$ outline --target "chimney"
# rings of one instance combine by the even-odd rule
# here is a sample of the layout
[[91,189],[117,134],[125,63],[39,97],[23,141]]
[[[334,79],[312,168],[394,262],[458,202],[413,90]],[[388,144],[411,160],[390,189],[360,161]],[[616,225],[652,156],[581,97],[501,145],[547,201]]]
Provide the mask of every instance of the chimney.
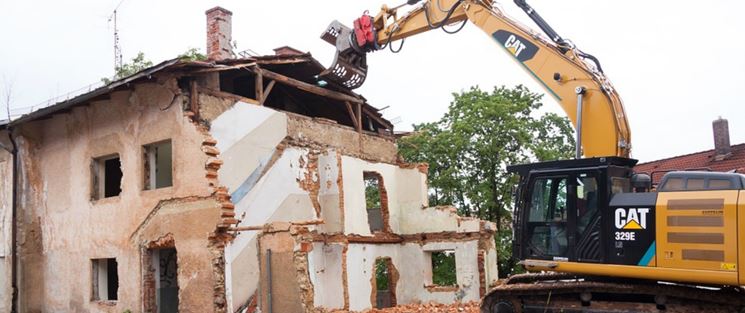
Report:
[[289,46],[284,46],[273,49],[276,55],[301,55],[304,53],[302,52]]
[[232,19],[232,12],[218,6],[208,10],[205,12],[207,20],[207,56],[209,60],[218,61],[230,58],[233,56],[231,41]]
[[731,149],[729,136],[728,121],[720,117],[712,123],[713,127],[714,140],[715,148],[715,160],[723,160],[731,154]]

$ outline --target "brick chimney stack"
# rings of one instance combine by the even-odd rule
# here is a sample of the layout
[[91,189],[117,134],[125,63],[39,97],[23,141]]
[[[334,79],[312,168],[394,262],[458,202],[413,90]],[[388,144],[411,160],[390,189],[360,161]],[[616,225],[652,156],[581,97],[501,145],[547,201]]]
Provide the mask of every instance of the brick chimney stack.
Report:
[[715,148],[715,160],[723,160],[731,154],[731,147],[730,142],[728,125],[728,121],[720,117],[712,123],[713,127],[714,140]]
[[232,31],[232,12],[218,6],[208,10],[205,12],[207,20],[207,56],[209,60],[218,61],[230,58],[233,56],[231,41],[232,41],[231,33]]

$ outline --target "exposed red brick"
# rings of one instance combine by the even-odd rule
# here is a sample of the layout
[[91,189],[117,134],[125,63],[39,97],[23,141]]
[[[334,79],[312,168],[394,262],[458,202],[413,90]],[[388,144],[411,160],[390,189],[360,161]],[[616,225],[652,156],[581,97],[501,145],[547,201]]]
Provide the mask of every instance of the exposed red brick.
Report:
[[313,250],[313,246],[312,242],[302,242],[300,247],[300,251],[303,252],[309,252]]
[[298,181],[299,184],[302,189],[307,191],[316,213],[316,217],[320,219],[321,213],[321,207],[319,199],[319,194],[321,187],[318,171],[318,160],[319,152],[313,151],[307,154],[307,165],[304,158],[300,156],[299,164],[300,168],[304,168],[305,170],[303,178]]
[[449,286],[429,285],[424,285],[425,289],[429,292],[455,292],[459,290],[459,286]]
[[224,163],[221,159],[213,157],[210,157],[206,162],[205,167],[209,169],[214,169],[216,170],[220,168]]
[[216,147],[208,145],[203,145],[201,148],[202,151],[206,154],[210,156],[215,157],[220,154],[220,152]]
[[486,295],[487,287],[486,279],[485,262],[485,251],[480,249],[476,252],[478,253],[477,259],[477,263],[479,276],[479,296],[482,297]]
[[215,7],[205,12],[207,19],[207,55],[209,60],[221,60],[229,58],[232,56],[231,40],[231,22],[232,12],[220,7]]
[[222,221],[222,223],[231,224],[238,224],[240,221],[234,218],[223,218]]
[[215,139],[211,137],[208,137],[203,140],[202,145],[213,146],[215,146],[217,143],[216,139]]

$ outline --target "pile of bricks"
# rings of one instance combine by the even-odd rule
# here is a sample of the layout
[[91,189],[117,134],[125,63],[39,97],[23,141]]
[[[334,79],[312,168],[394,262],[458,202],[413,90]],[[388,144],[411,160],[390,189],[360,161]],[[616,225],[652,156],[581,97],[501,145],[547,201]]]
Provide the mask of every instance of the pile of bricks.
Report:
[[367,313],[479,313],[479,302],[469,302],[467,303],[458,303],[447,305],[434,303],[402,305],[391,308],[381,309],[374,309],[364,312]]

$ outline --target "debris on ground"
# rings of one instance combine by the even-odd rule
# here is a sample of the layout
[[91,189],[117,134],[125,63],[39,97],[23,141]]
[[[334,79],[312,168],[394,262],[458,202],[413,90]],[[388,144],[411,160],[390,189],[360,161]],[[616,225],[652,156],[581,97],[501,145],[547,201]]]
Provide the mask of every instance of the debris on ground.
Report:
[[363,312],[366,313],[479,313],[479,303],[474,301],[475,302],[449,304],[449,305],[434,303],[416,304],[402,305],[390,308],[382,309],[374,309]]

